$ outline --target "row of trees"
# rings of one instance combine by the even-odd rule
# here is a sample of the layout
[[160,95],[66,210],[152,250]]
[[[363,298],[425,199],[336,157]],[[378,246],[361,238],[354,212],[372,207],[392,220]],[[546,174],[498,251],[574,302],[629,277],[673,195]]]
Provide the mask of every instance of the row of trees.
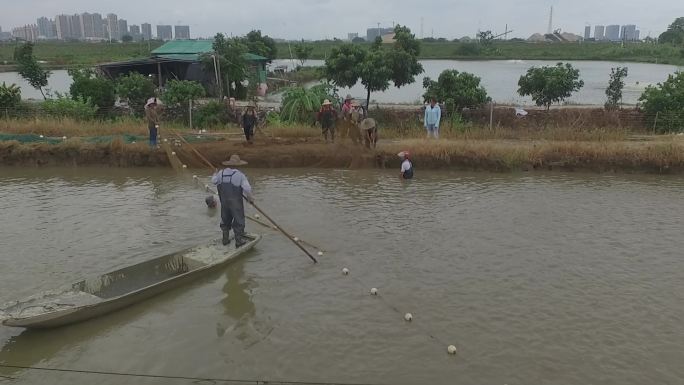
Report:
[[658,39],[659,43],[669,43],[678,46],[684,46],[684,17],[679,17],[672,23],[668,26],[667,30],[660,35]]

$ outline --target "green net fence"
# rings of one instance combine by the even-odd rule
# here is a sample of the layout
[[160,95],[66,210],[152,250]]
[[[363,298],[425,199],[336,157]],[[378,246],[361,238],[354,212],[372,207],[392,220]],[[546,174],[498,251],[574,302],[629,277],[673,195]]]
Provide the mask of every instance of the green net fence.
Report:
[[[25,144],[37,143],[56,144],[63,143],[65,139],[58,137],[51,137],[34,134],[6,134],[0,133],[0,141],[16,141]],[[118,139],[123,141],[124,143],[129,144],[140,142],[147,142],[148,136],[138,136],[125,134],[123,135],[112,135],[85,137],[78,137],[79,140],[86,143],[99,144],[107,144]],[[216,136],[196,135],[182,135],[187,142],[191,143],[212,142],[222,139]],[[177,139],[176,137],[169,138],[169,140]]]

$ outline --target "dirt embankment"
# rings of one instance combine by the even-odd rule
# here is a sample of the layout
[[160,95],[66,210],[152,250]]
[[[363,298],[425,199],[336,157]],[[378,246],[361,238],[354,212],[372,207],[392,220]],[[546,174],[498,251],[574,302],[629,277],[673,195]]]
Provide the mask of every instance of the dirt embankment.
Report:
[[[330,145],[294,140],[273,143],[260,142],[248,146],[241,143],[224,142],[202,143],[193,146],[212,163],[218,165],[232,154],[237,154],[250,162],[248,167],[265,168],[303,167],[308,168],[381,168],[398,169],[400,161],[396,155],[401,150],[410,150],[417,169],[445,169],[495,171],[499,172],[545,170],[613,172],[684,173],[684,140],[678,137],[668,137],[656,140],[637,142],[622,141],[600,142],[478,140],[441,141],[407,140],[383,143],[376,151],[345,143]],[[171,167],[164,150],[150,150],[145,144],[88,144],[66,142],[58,145],[34,144],[20,144],[16,142],[1,142],[0,147],[0,165],[13,166],[84,166],[88,165],[122,167]],[[193,153],[188,145],[173,148],[178,158],[190,168],[206,168],[206,164]]]

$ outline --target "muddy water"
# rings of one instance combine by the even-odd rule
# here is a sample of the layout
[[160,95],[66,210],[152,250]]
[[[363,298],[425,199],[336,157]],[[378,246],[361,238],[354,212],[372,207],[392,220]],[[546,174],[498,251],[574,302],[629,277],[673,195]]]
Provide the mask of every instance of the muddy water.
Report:
[[[52,331],[36,332],[0,327],[0,363],[170,375],[272,380],[406,384],[684,384],[684,257],[682,253],[683,179],[665,177],[470,174],[421,172],[413,182],[403,185],[392,172],[256,170],[250,173],[260,204],[292,232],[328,250],[316,267],[277,233],[248,225],[266,236],[243,260],[189,285],[103,318]],[[204,207],[204,194],[184,178],[164,170],[72,169],[0,169],[0,303],[204,242],[218,235],[217,217]],[[121,378],[49,373],[50,384],[121,383]],[[0,375],[16,377],[19,384],[45,383],[46,373],[0,370]],[[190,381],[139,379],[138,384],[176,384]],[[446,355],[446,345],[455,344],[460,351],[456,357]],[[403,312],[413,313],[413,323],[403,322]],[[371,286],[379,288],[380,297],[367,295]],[[352,270],[347,278],[339,273],[343,266]]]

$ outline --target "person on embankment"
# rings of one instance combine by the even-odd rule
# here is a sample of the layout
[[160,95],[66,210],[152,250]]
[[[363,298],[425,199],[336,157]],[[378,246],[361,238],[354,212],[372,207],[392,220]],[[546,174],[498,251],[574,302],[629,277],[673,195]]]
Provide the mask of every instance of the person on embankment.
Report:
[[323,103],[320,111],[318,112],[316,120],[321,124],[322,129],[322,133],[327,144],[329,141],[329,133],[331,141],[334,143],[335,137],[335,126],[337,118],[337,113],[332,107],[332,103],[326,98]]
[[402,160],[400,172],[400,177],[403,179],[412,179],[414,175],[414,171],[413,164],[410,159],[410,153],[407,151],[403,151],[397,154]]
[[149,138],[149,143],[150,147],[157,147],[157,142],[159,123],[158,101],[156,97],[154,97],[149,99],[145,105],[145,116],[148,124]]
[[230,159],[221,163],[227,168],[217,171],[212,178],[212,183],[217,186],[221,208],[221,216],[222,220],[220,225],[222,232],[222,244],[227,246],[230,242],[229,233],[232,228],[235,236],[236,247],[240,247],[246,243],[244,235],[245,227],[245,216],[243,199],[247,199],[251,203],[253,202],[252,189],[246,176],[240,171],[231,167],[246,165],[248,163],[240,159],[239,155],[231,155]]
[[257,116],[254,104],[250,103],[242,117],[242,121],[241,123],[247,143],[252,144],[253,139],[254,135],[254,131],[257,123]]
[[441,118],[441,108],[437,103],[436,98],[432,97],[430,103],[430,105],[425,107],[424,120],[424,125],[427,132],[427,138],[435,137],[434,138],[439,140],[439,129]]

